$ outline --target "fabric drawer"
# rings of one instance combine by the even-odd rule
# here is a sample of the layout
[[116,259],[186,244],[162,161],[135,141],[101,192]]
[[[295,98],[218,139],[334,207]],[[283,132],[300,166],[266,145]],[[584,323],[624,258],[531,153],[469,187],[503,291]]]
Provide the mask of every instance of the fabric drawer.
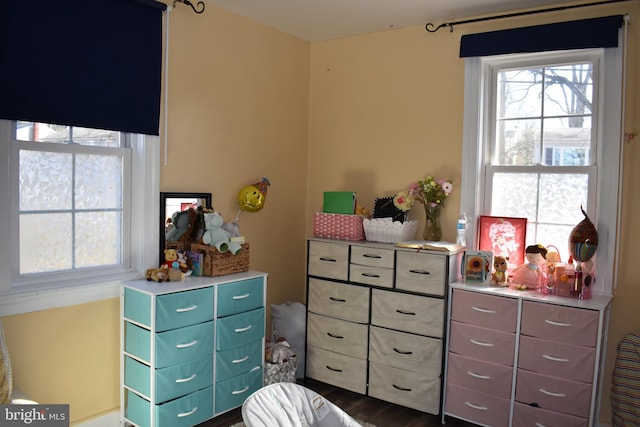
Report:
[[153,405],[153,409],[155,422],[151,425],[151,403],[145,399],[128,390],[126,393],[126,399],[125,416],[131,421],[140,427],[189,427],[199,424],[208,419],[213,417],[213,388],[209,387],[177,399],[158,405]]
[[581,417],[588,417],[590,408],[591,396],[591,384],[555,378],[518,369],[516,389],[516,400],[525,404],[534,404],[542,408],[569,414]]
[[464,323],[505,332],[516,332],[518,309],[518,302],[516,299],[482,294],[476,292],[472,292],[455,289],[453,291],[451,306],[451,319]]
[[234,377],[224,381],[216,383],[215,396],[215,413],[218,414],[240,406],[241,406],[247,397],[262,387],[263,383],[263,371],[262,366],[257,366],[250,371],[240,376]]
[[393,269],[394,265],[394,255],[395,251],[391,249],[374,248],[355,245],[351,245],[351,251],[350,260],[351,264],[356,264],[364,266],[382,267],[383,268]]
[[248,344],[264,337],[265,325],[265,311],[263,307],[249,312],[242,313],[227,317],[217,319],[216,350],[226,350],[238,346]]
[[425,297],[373,289],[372,296],[371,324],[407,332],[441,338],[443,337],[444,312],[445,308],[443,299]]
[[332,282],[311,278],[310,277],[309,282],[308,310],[312,312],[359,323],[368,323],[369,319],[369,300],[370,290],[366,287]]
[[151,326],[151,318],[152,316],[151,311],[152,305],[151,303],[152,295],[145,293],[126,287],[124,289],[124,318],[134,321],[150,328]]
[[547,375],[589,383],[593,381],[596,353],[594,347],[583,347],[535,338],[521,335],[520,340],[518,366],[523,369]]
[[514,408],[514,415],[513,426],[548,426],[571,427],[589,427],[588,419],[560,413],[530,406],[516,402]]
[[331,243],[325,242],[309,241],[308,268],[308,274],[315,276],[348,281],[349,253],[349,246],[344,244]]
[[416,373],[371,362],[369,365],[369,396],[377,398],[428,413],[435,414],[439,414],[440,398],[440,376],[435,377],[427,374]]
[[307,342],[311,345],[350,356],[363,359],[367,359],[367,339],[369,326],[364,324],[358,324],[311,313],[309,312],[307,322]]
[[458,322],[452,321],[450,324],[450,351],[462,355],[488,362],[509,366],[513,366],[515,351],[515,334],[502,332],[473,326]]
[[218,286],[217,301],[217,316],[218,318],[240,313],[253,310],[264,306],[264,281],[261,277],[222,285]]
[[[213,357],[209,356],[191,361],[155,370],[155,402],[161,403],[212,385],[213,375]],[[150,397],[152,371],[150,367],[131,358],[125,356],[125,367],[124,380],[125,384],[145,396]]]
[[261,366],[263,362],[263,339],[261,338],[246,345],[243,345],[226,350],[216,352],[216,381],[222,381],[249,371],[256,366]]
[[156,296],[156,331],[164,331],[201,323],[206,321],[213,320],[213,313],[214,295],[212,287]]
[[360,283],[381,287],[392,288],[393,284],[394,270],[392,269],[378,267],[364,266],[355,264],[351,264],[350,269],[350,281]]
[[445,413],[469,420],[475,423],[495,427],[505,427],[509,425],[510,405],[510,401],[506,399],[501,398],[488,394],[450,384],[446,386],[446,392]]
[[522,310],[522,334],[570,344],[595,347],[597,343],[598,322],[599,316],[598,311],[525,301]]
[[440,376],[442,364],[442,339],[432,338],[380,328],[372,325],[369,332],[369,360],[389,366],[430,375],[434,377]]
[[447,380],[448,383],[460,386],[469,389],[507,399],[510,399],[511,393],[513,374],[513,368],[508,366],[499,365],[461,356],[450,352],[448,357]]
[[364,359],[359,359],[318,348],[314,346],[307,346],[306,376],[327,383],[362,394],[366,393],[367,361]]
[[396,288],[421,293],[442,296],[444,296],[447,282],[447,258],[444,256],[423,253],[398,251],[397,255],[396,278]]

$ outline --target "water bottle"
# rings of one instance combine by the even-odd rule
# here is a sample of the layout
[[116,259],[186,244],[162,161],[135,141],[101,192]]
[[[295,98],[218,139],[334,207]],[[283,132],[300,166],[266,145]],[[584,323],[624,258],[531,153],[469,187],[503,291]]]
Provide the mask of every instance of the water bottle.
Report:
[[457,236],[456,243],[461,245],[466,246],[466,238],[468,222],[464,211],[460,216],[457,222]]

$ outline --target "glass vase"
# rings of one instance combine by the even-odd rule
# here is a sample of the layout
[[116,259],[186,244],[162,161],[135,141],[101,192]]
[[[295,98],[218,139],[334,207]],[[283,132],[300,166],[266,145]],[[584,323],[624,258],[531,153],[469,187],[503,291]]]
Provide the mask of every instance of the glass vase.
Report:
[[432,207],[424,205],[426,217],[425,225],[423,233],[423,239],[427,241],[440,241],[442,237],[442,231],[440,223],[440,217],[441,207]]

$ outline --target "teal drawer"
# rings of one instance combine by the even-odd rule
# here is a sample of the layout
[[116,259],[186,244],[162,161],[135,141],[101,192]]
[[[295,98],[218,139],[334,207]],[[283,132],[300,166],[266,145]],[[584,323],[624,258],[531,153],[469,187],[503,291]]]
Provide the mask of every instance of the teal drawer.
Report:
[[169,294],[161,295],[156,298],[156,331],[164,331],[205,322],[213,319],[214,293],[212,287],[199,289]]
[[262,379],[263,372],[262,367],[257,367],[253,370],[240,376],[232,378],[222,382],[217,382],[216,386],[215,401],[215,413],[218,414],[240,406],[243,404],[247,397],[262,387],[263,382]]
[[125,352],[133,355],[150,364],[151,344],[151,334],[149,330],[138,326],[128,322],[125,322],[125,344]]
[[219,382],[247,372],[256,366],[262,366],[263,340],[259,339],[249,344],[236,347],[228,350],[220,351],[216,352],[216,381]]
[[247,280],[226,284],[218,286],[217,307],[217,317],[223,317],[252,310],[264,306],[264,278],[255,278]]
[[125,287],[124,290],[124,315],[125,319],[129,319],[144,325],[150,327],[151,323],[151,295]]
[[[125,413],[126,418],[140,427],[190,427],[201,423],[213,417],[213,387],[209,387],[160,405],[153,405],[147,400],[128,390],[126,394]],[[155,421],[152,426],[151,419],[152,410],[155,417]]]
[[[155,402],[160,403],[185,395],[213,384],[213,358],[210,356],[160,369],[155,371]],[[145,396],[150,397],[152,371],[150,367],[131,358],[125,356],[125,384]]]
[[264,320],[265,308],[260,308],[252,311],[223,318],[217,319],[216,324],[217,331],[216,340],[216,350],[226,350],[238,346],[248,344],[263,337],[265,332]]

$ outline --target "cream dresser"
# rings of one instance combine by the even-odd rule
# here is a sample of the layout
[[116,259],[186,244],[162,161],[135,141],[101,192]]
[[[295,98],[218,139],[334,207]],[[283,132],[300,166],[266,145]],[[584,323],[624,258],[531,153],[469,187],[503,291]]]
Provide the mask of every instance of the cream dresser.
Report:
[[314,379],[397,404],[433,414],[440,414],[446,313],[447,285],[458,278],[460,253],[441,252],[399,248],[394,245],[362,241],[342,241],[312,238],[308,243],[306,376]]
[[592,299],[586,300],[543,295],[537,292],[513,290],[488,286],[453,283],[450,287],[448,332],[443,421],[445,414],[486,426],[554,426],[572,427],[597,425],[605,346],[611,296],[594,295]]
[[130,424],[141,427],[184,427],[197,425],[224,412],[240,406],[251,393],[262,387],[263,381],[265,319],[266,273],[250,272],[217,277],[189,277],[182,281],[158,283],[141,280],[127,283],[122,287],[121,302],[121,418],[123,425]]

